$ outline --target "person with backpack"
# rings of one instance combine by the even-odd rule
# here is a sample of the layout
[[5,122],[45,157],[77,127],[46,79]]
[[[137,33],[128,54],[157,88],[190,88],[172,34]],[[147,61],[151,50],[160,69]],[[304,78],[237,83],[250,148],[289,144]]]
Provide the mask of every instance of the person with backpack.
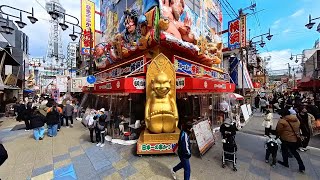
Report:
[[175,180],[177,179],[176,174],[177,171],[183,168],[184,170],[184,178],[185,180],[189,180],[190,178],[191,170],[190,166],[190,162],[189,160],[191,156],[190,133],[191,135],[193,125],[191,125],[193,124],[189,121],[182,125],[182,129],[179,136],[178,145],[177,143],[178,149],[178,154],[180,161],[181,162],[171,169],[172,176]]
[[49,112],[47,114],[46,118],[47,118],[48,134],[49,137],[53,137],[57,135],[57,130],[60,119],[60,115],[58,111],[56,106],[54,105],[53,105]]

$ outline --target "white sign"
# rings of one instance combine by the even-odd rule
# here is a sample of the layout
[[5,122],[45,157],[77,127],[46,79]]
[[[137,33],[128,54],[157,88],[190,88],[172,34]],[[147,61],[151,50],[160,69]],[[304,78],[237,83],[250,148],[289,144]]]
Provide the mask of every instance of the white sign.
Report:
[[196,139],[200,153],[203,154],[214,144],[214,137],[212,133],[211,127],[209,121],[210,120],[205,120],[200,122],[195,125],[193,125],[193,129]]
[[84,86],[88,86],[88,84],[86,80],[86,77],[80,77],[78,78],[72,78],[71,81],[71,92],[82,92],[83,85]]
[[68,67],[70,67],[75,68],[76,66],[76,54],[78,43],[70,42],[68,45],[67,53],[68,57]]
[[249,116],[250,115],[252,115],[251,105],[249,104],[247,104],[247,108]]
[[9,75],[12,74],[12,65],[5,65],[5,75]]
[[56,86],[60,93],[61,92],[67,92],[67,88],[68,86],[67,83],[68,85],[68,80],[67,76],[56,76]]
[[145,79],[139,78],[133,78],[133,84],[136,89],[145,89]]
[[245,105],[241,105],[241,108],[244,119],[246,122],[248,120],[250,116],[249,115],[247,108],[248,107],[244,104]]
[[176,89],[183,89],[185,85],[185,78],[183,77],[179,78],[176,78]]

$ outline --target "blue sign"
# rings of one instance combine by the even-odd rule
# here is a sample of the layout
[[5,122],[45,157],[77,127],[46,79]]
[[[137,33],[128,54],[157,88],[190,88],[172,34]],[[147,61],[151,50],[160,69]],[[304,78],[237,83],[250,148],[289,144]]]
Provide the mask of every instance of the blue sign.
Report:
[[87,78],[87,82],[90,84],[94,84],[96,81],[96,80],[95,76],[91,75],[90,74]]
[[231,50],[235,49],[240,48],[240,42],[241,44],[240,37],[240,19],[238,18],[228,22],[228,46]]

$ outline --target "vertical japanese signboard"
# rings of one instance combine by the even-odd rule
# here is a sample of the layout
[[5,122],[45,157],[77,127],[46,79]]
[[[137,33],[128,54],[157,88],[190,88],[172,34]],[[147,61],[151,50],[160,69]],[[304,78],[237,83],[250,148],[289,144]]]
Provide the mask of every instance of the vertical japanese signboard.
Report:
[[242,17],[241,15],[240,22],[240,39],[241,39],[240,41],[241,47],[245,47],[246,45],[246,17],[244,14]]
[[[89,55],[90,49],[90,40],[92,37],[92,47],[96,46],[94,45],[95,39],[94,40],[95,26],[95,6],[94,2],[87,0],[81,0],[81,26],[83,30],[83,37],[81,40],[81,54],[84,55]],[[92,33],[90,33],[90,28],[91,30]]]
[[228,22],[228,46],[231,50],[234,49],[239,48],[240,46],[241,41],[240,40],[240,19],[238,18],[234,20]]

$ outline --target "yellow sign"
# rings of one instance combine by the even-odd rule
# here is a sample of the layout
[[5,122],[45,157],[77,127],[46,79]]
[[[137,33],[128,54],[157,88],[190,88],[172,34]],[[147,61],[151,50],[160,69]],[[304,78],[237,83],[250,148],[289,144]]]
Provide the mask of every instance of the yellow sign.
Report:
[[17,81],[18,79],[15,75],[11,74],[9,74],[6,78],[4,82],[5,85],[9,85],[16,86]]
[[[94,47],[95,37],[95,6],[94,2],[87,0],[81,0],[81,26],[83,30],[83,33],[81,41],[81,54],[84,54],[89,55],[90,49],[90,44],[92,41],[92,47]],[[91,29],[91,33],[90,31]]]
[[244,16],[241,16],[240,21],[240,41],[241,47],[245,47],[246,45],[246,15],[242,15]]

